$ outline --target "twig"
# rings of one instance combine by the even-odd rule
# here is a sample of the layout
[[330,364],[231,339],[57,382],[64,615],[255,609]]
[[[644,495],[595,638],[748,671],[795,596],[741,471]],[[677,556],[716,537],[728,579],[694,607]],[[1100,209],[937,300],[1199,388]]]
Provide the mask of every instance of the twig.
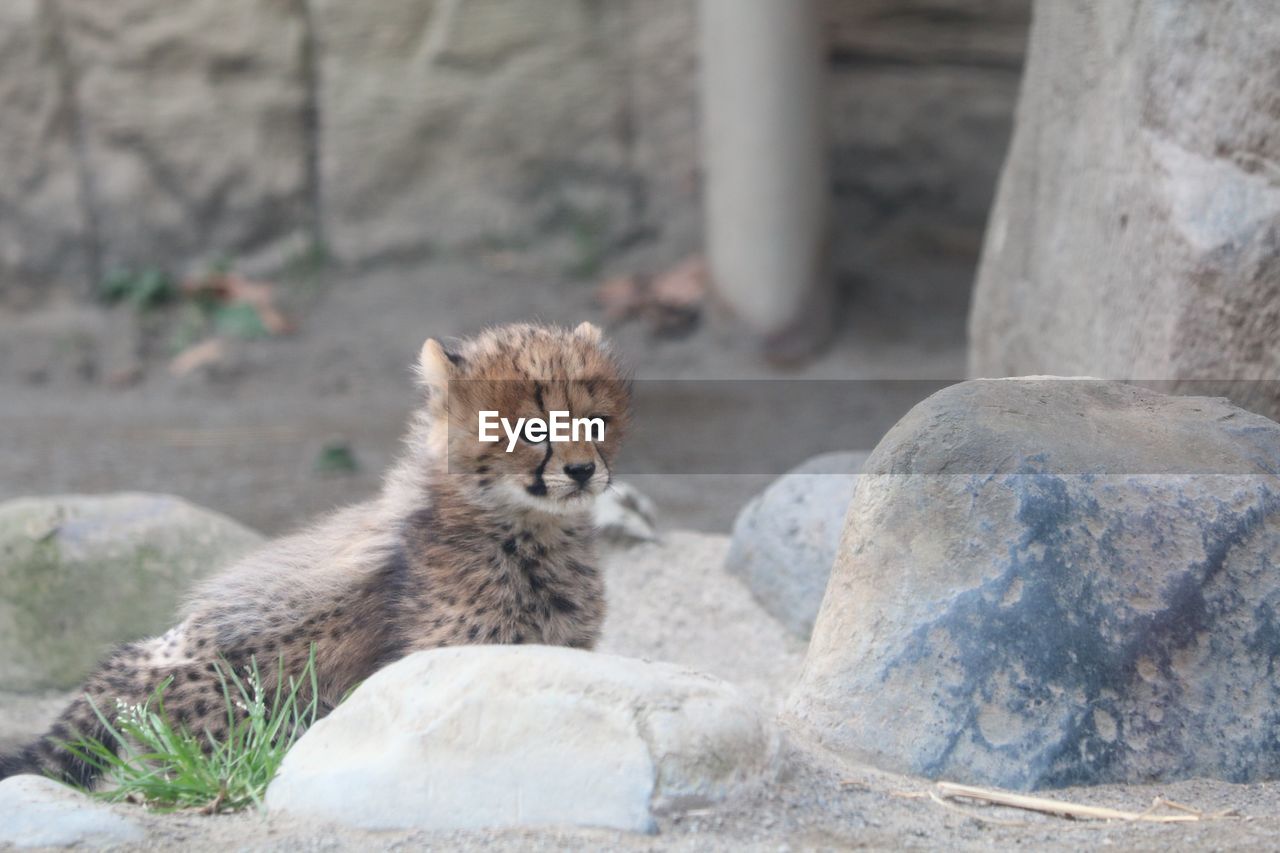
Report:
[[[1030,796],[939,781],[936,791],[944,797],[961,797],[1030,811],[1080,819],[1113,820],[1132,822],[1172,823],[1195,822],[1214,818],[1183,806],[1185,813],[1172,815],[1158,815],[1147,812],[1133,812]],[[1152,809],[1159,805],[1159,801],[1153,804]]]
[[1204,811],[1163,797],[1156,797],[1153,803],[1153,807],[1162,806],[1196,815],[1204,819],[1215,820],[1238,815],[1238,810],[1234,808],[1229,808],[1206,814]]
[[215,798],[209,803],[198,809],[197,813],[203,815],[209,815],[216,814],[224,802],[227,792],[225,786],[221,786]]
[[1007,827],[1027,827],[1033,825],[1027,822],[1008,820],[986,816],[972,809],[967,809],[945,800],[935,792],[930,791],[927,796],[937,804],[948,810],[972,819],[984,822]]

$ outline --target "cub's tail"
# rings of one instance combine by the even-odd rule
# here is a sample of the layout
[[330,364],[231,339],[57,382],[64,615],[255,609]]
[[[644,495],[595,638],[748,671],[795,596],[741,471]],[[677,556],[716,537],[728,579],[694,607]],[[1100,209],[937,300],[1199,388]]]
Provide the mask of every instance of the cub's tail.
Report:
[[35,766],[29,761],[26,750],[15,754],[0,755],[0,780],[19,774],[35,772]]
[[100,774],[99,769],[65,748],[64,744],[75,741],[81,737],[91,738],[114,750],[119,747],[99,717],[89,697],[105,712],[109,713],[116,701],[141,702],[151,686],[141,666],[146,654],[139,644],[127,644],[119,647],[103,660],[82,687],[82,693],[59,716],[45,734],[15,754],[0,757],[0,778],[26,773],[48,775],[68,783],[89,787]]
[[114,744],[87,699],[83,697],[74,701],[61,715],[45,735],[14,754],[0,756],[0,779],[26,773],[48,775],[67,783],[89,787],[100,773],[96,767],[84,761],[63,746],[64,742],[73,741],[81,735],[94,738],[108,745]]

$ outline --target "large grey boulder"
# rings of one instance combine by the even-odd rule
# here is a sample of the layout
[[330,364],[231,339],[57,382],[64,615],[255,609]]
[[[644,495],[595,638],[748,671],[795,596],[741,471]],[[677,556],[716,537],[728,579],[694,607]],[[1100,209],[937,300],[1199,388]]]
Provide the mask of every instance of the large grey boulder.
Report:
[[868,456],[866,452],[827,453],[809,460],[778,479],[743,508],[735,522],[726,568],[746,583],[761,606],[799,637],[808,638],[821,603],[842,531],[848,505],[857,482],[857,474]]
[[179,600],[195,580],[225,566],[263,541],[258,534],[221,515],[166,495],[131,493],[106,496],[67,496],[16,499],[0,504],[0,649],[22,649],[22,654],[0,654],[0,683],[7,691],[30,692],[74,687],[111,644],[160,633],[172,625]]
[[801,677],[789,701],[789,713],[829,748],[891,769],[939,778],[1022,789],[1078,784],[1172,780],[1200,776],[1239,782],[1280,777],[1280,685],[1274,677],[1280,643],[1280,425],[1218,399],[1167,396],[1119,383],[1055,380],[963,382],[923,401],[889,432],[867,462],[849,512],[845,533]]
[[0,781],[0,845],[12,845],[17,848],[82,847],[100,847],[142,843],[146,839],[141,826],[107,806],[95,802],[85,795],[45,777],[30,775],[19,775]]
[[1280,163],[1280,74],[1280,14],[1267,2],[1173,3],[1156,0],[1098,4],[1081,0],[1037,0],[1026,73],[1011,149],[989,225],[970,318],[970,374],[981,376],[1040,374],[1086,375],[1120,379],[1216,380],[1219,391],[1249,409],[1280,417],[1280,383],[1250,381],[1280,376],[1280,348],[1274,344],[1280,315]]
[[674,666],[562,648],[477,646],[419,652],[385,668],[366,681],[346,702],[306,733],[290,751],[266,796],[268,810],[373,829],[408,828],[445,829],[553,825],[597,826],[650,832],[655,811],[704,806],[751,787],[773,770],[779,741],[770,721],[735,688],[713,678]]

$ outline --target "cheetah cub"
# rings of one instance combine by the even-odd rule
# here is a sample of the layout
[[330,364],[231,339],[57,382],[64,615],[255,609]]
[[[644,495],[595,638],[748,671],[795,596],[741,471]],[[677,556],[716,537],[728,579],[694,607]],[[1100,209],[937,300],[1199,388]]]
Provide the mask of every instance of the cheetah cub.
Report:
[[[224,737],[228,724],[218,669],[222,661],[238,670],[255,658],[261,666],[267,695],[272,695],[278,659],[287,674],[301,671],[314,644],[320,713],[328,711],[354,686],[381,667],[414,651],[452,645],[537,643],[593,648],[606,610],[603,586],[594,558],[592,502],[611,482],[611,465],[627,423],[628,386],[596,327],[585,323],[571,331],[525,324],[493,328],[453,348],[428,339],[417,367],[425,400],[411,423],[403,457],[389,472],[378,497],[337,512],[300,533],[272,542],[195,589],[179,624],[160,637],[123,645],[110,654],[82,686],[83,695],[64,711],[45,737],[0,762],[0,778],[22,772],[49,772],[82,785],[92,783],[95,771],[56,744],[81,734],[106,738],[88,700],[110,715],[118,702],[142,703],[167,676],[174,679],[165,696],[170,717],[190,730]],[[603,421],[604,433],[569,441],[479,440],[481,411],[496,412],[513,423],[559,411]]]

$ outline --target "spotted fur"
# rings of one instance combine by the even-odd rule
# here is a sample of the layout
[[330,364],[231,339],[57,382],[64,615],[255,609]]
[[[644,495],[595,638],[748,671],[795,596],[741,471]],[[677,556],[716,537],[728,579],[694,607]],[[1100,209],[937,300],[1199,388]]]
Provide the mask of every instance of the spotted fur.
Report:
[[[414,651],[452,645],[537,643],[591,648],[597,640],[605,609],[603,584],[595,562],[591,505],[611,481],[613,458],[626,427],[629,401],[625,380],[596,328],[586,323],[572,331],[529,325],[500,326],[450,348],[429,339],[417,365],[425,400],[410,426],[405,456],[390,470],[378,498],[341,510],[300,533],[276,540],[196,589],[179,624],[162,636],[121,646],[102,662],[47,734],[18,755],[0,758],[0,778],[19,772],[48,772],[85,785],[94,773],[57,744],[78,734],[104,735],[89,700],[110,715],[117,702],[143,702],[164,678],[173,677],[165,703],[173,718],[193,731],[224,735],[228,719],[217,669],[223,662],[238,669],[258,660],[270,696],[279,659],[286,674],[300,671],[315,646],[320,710],[326,713],[353,687],[382,666]],[[508,454],[505,444],[478,441],[478,411],[493,409],[510,418],[540,416],[557,409],[607,420],[604,441],[521,445]],[[595,472],[584,484],[565,471],[566,466],[594,464]]]

